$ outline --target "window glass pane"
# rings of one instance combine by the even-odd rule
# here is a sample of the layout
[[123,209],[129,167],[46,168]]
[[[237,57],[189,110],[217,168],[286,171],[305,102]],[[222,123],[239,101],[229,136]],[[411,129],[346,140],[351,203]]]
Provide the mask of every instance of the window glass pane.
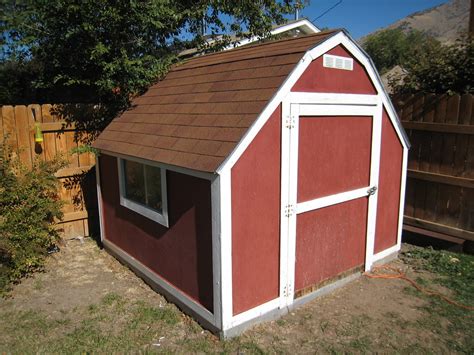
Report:
[[147,206],[161,213],[162,213],[162,202],[161,179],[161,168],[145,165],[145,175],[147,190]]
[[131,161],[123,160],[124,171],[125,181],[125,197],[136,202],[146,205],[145,187],[145,183],[143,164]]

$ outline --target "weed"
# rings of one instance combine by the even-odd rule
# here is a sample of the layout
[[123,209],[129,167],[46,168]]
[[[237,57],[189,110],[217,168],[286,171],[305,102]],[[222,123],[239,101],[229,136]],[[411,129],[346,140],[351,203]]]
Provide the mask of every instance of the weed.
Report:
[[88,310],[90,314],[94,314],[98,312],[99,308],[100,307],[96,304],[91,304],[88,306]]
[[117,294],[112,292],[105,295],[102,299],[102,303],[105,305],[109,306],[117,302],[122,300],[122,298],[121,296]]
[[369,337],[370,336],[362,336],[364,337],[357,338],[349,342],[349,346],[355,350],[359,352],[368,352],[372,343],[372,342]]
[[417,268],[428,270],[441,276],[433,281],[454,291],[455,291],[457,301],[469,304],[474,304],[474,256],[465,254],[458,254],[446,251],[436,251],[431,248],[415,248],[401,254],[401,259]]
[[329,325],[329,321],[323,320],[325,321],[321,321],[320,324],[320,328],[323,333],[325,333]]
[[245,343],[241,343],[239,347],[239,353],[250,354],[257,354],[262,355],[266,353],[255,343],[253,342],[243,342]]
[[44,285],[41,279],[39,278],[37,278],[34,282],[33,287],[35,290],[39,290],[38,291],[43,289],[44,287]]
[[276,323],[278,326],[282,326],[286,325],[287,321],[281,318],[277,320]]
[[168,325],[176,325],[179,321],[179,317],[177,311],[169,306],[161,308],[153,307],[148,305],[144,302],[137,302],[136,305],[134,322],[139,323],[144,323],[163,322]]

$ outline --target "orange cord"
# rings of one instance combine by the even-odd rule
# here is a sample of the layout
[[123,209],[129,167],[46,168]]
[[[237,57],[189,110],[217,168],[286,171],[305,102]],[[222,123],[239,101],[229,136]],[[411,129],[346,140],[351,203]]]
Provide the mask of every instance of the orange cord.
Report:
[[[420,286],[413,280],[409,278],[399,269],[386,265],[376,266],[372,268],[372,271],[364,273],[364,275],[370,278],[393,279],[400,279],[408,282],[414,287],[421,292],[431,296],[436,296],[451,304],[464,309],[470,310],[474,310],[474,307],[468,306],[454,301],[440,293],[424,288]],[[394,273],[376,273],[380,270],[388,270]]]

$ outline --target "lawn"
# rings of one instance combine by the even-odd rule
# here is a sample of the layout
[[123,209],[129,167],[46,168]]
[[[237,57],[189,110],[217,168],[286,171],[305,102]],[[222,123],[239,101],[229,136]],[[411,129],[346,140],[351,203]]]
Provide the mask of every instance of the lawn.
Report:
[[[136,352],[193,353],[325,353],[359,352],[420,353],[447,352],[474,353],[474,312],[448,303],[437,297],[425,295],[403,280],[371,279],[364,276],[327,296],[319,298],[278,320],[255,326],[236,338],[224,342],[205,330],[152,290],[131,272],[90,240],[84,242],[70,241],[49,260],[45,272],[37,274],[14,287],[7,298],[0,300],[0,353],[119,353]],[[399,259],[390,264],[400,269],[422,286],[446,295],[457,302],[474,306],[474,256],[465,255],[405,245]]]

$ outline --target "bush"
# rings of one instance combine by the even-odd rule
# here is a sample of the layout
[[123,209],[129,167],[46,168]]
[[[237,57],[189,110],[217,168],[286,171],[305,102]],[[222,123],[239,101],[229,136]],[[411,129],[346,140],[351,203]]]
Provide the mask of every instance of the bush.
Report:
[[364,49],[372,59],[379,72],[383,74],[397,65],[404,67],[413,57],[417,57],[421,53],[434,50],[440,48],[441,44],[435,39],[422,32],[416,30],[412,30],[407,32],[400,28],[396,28],[380,31],[367,37],[363,45]]
[[461,94],[468,93],[474,93],[474,36],[463,36],[453,44],[449,45],[426,47],[424,51],[419,51],[409,60],[404,63],[404,74],[391,78],[389,82],[395,94],[406,94],[420,92],[444,94],[445,93],[457,93]]
[[62,219],[62,202],[58,196],[58,181],[54,174],[57,170],[65,166],[66,162],[59,158],[49,162],[45,162],[38,159],[34,161],[32,168],[25,168],[4,142],[0,142],[0,292],[5,291],[10,283],[16,282],[22,277],[42,268],[48,249],[52,247],[59,238],[59,234],[52,224],[57,219]]

